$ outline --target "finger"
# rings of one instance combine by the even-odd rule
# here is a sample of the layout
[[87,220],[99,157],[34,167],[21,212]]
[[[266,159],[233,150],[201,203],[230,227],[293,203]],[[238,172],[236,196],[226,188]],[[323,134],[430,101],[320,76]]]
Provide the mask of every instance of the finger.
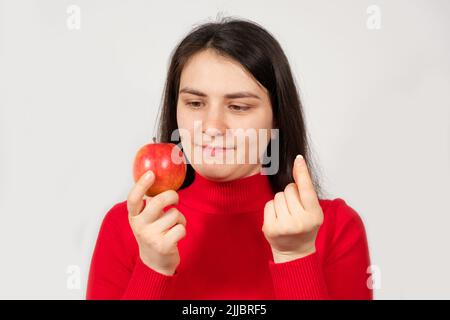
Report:
[[297,215],[301,214],[304,210],[301,203],[299,194],[298,189],[295,183],[289,183],[285,188],[284,193],[289,212],[293,215]]
[[179,199],[177,191],[172,190],[167,190],[151,198],[148,203],[146,207],[141,214],[144,221],[148,223],[152,223],[158,219],[163,213],[163,209],[168,206],[173,204],[177,204]]
[[150,186],[154,183],[155,177],[154,173],[150,170],[142,175],[133,187],[129,194],[127,198],[127,205],[128,213],[132,216],[137,216],[141,211],[145,204],[143,198],[146,192]]
[[274,202],[275,201],[271,200],[265,204],[264,211],[264,221],[263,225],[262,230],[265,234],[271,235],[275,227],[277,222],[276,219],[276,215],[274,207]]
[[186,219],[182,213],[175,208],[171,208],[166,212],[157,220],[152,223],[153,227],[160,233],[165,233],[171,228],[175,225],[179,223],[186,225]]
[[176,245],[178,242],[180,240],[186,236],[186,227],[182,224],[177,224],[167,231],[168,232],[164,235],[164,239],[173,245]]
[[319,206],[319,202],[308,170],[307,165],[304,159],[301,155],[298,155],[294,162],[293,172],[293,176],[299,192],[301,203],[303,207],[306,211],[310,211]]
[[291,223],[292,218],[287,206],[286,200],[283,192],[279,192],[275,194],[274,201],[274,206],[276,214],[277,220],[279,221],[280,225],[287,226]]
[[142,208],[140,213],[144,210],[146,209],[149,204],[149,203],[152,198],[153,197],[151,197],[144,195],[144,207]]

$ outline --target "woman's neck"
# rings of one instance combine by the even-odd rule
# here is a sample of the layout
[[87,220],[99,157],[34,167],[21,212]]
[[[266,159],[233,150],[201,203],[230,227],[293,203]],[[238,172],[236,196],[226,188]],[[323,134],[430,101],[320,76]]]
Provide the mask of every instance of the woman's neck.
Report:
[[194,180],[191,185],[179,191],[180,195],[180,201],[193,208],[193,209],[209,213],[222,213],[227,214],[253,212],[263,210],[266,202],[274,198],[268,175],[263,175],[259,170],[244,177],[228,181],[221,182],[209,179],[195,172]]

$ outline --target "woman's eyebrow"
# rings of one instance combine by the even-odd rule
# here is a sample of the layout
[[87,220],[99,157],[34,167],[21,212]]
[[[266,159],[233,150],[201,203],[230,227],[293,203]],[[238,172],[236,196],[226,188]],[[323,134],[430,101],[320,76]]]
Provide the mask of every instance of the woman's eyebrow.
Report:
[[245,98],[254,98],[262,100],[261,99],[258,95],[257,95],[253,93],[245,91],[241,92],[239,92],[227,94],[224,97],[228,99]]
[[205,97],[207,97],[208,96],[204,93],[200,91],[187,87],[184,88],[179,91],[179,93],[186,93],[195,95]]
[[[244,91],[240,92],[230,93],[223,96],[228,99],[245,98],[252,98],[261,99],[259,96],[253,93],[247,91]],[[180,93],[187,93],[203,97],[207,97],[207,94],[195,89],[187,87],[185,87],[178,92]]]

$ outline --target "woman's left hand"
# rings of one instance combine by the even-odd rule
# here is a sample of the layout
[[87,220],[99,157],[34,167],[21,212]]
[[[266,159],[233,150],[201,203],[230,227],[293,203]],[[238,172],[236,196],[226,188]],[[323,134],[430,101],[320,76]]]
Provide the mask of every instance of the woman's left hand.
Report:
[[267,202],[264,209],[264,222],[262,230],[271,247],[275,263],[287,262],[304,257],[316,251],[315,242],[318,231],[323,222],[323,212],[318,200],[305,160],[302,156],[297,156],[294,162],[293,171],[293,176],[296,183],[291,183],[286,186],[283,192],[276,193],[274,199]]

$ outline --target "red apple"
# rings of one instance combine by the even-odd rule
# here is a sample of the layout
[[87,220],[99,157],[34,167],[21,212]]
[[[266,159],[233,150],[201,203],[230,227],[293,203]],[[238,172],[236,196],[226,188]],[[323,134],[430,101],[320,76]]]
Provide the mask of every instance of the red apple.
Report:
[[152,170],[155,175],[155,180],[151,187],[147,190],[146,195],[149,196],[154,196],[166,190],[178,190],[183,183],[186,175],[186,164],[183,152],[178,146],[172,143],[155,143],[155,142],[141,147],[136,154],[133,166],[133,176],[135,183],[147,170]]

